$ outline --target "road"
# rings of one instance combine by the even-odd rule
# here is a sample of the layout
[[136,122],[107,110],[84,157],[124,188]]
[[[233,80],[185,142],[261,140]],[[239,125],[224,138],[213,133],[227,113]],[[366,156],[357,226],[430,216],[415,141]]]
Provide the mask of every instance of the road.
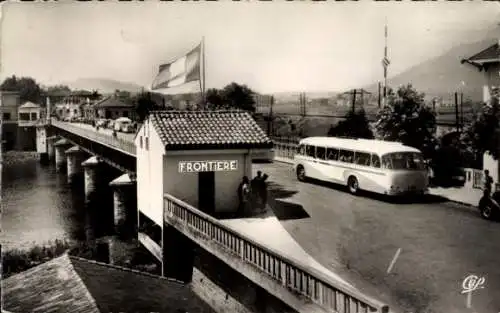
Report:
[[[254,171],[261,170],[270,176],[271,206],[284,227],[299,244],[319,262],[369,294],[389,304],[398,312],[429,313],[500,313],[500,223],[483,220],[473,208],[429,198],[415,203],[394,203],[370,195],[352,196],[339,187],[316,183],[302,183],[297,181],[290,165],[276,162],[272,164],[254,164]],[[463,280],[471,273],[485,278],[484,288],[473,292],[470,300],[471,308],[467,308],[467,297],[461,293]],[[388,269],[398,250],[401,250],[388,274]]]

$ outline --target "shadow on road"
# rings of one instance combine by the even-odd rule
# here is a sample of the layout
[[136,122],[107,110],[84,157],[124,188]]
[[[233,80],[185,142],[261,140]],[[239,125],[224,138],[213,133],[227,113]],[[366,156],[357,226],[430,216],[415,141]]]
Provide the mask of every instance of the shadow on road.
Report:
[[302,205],[285,201],[282,199],[290,198],[298,192],[273,182],[270,182],[268,185],[269,198],[268,200],[269,204],[273,211],[276,217],[280,220],[290,220],[307,218],[311,217],[304,209]]
[[[400,196],[390,196],[382,194],[375,193],[363,190],[358,190],[357,196],[394,204],[426,204],[447,202],[449,199],[436,195],[432,195],[428,194],[424,195]],[[311,179],[308,179],[307,183],[324,187],[348,194],[349,192],[346,186],[334,183]]]

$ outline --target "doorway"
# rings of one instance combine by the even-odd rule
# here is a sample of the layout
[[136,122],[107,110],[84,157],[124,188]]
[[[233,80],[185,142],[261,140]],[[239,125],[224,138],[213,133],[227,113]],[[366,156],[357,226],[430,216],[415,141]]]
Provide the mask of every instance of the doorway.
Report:
[[198,172],[198,205],[199,209],[203,212],[211,215],[215,213],[215,172]]

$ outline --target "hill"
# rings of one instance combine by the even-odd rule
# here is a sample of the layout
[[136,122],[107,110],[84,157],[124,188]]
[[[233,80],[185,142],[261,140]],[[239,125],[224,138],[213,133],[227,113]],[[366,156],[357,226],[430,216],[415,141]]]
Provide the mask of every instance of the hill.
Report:
[[[442,98],[444,102],[452,100],[454,92],[461,88],[464,94],[464,99],[470,99],[473,101],[482,101],[482,90],[484,82],[483,74],[473,67],[469,65],[459,63],[463,59],[469,57],[492,45],[495,41],[490,39],[477,42],[459,45],[452,48],[442,55],[423,62],[393,77],[388,78],[388,85],[395,87],[404,84],[411,83],[418,90],[425,93],[427,98],[437,97]],[[377,82],[364,88],[376,93],[378,89]]]
[[112,93],[116,90],[128,91],[134,93],[139,91],[144,87],[137,84],[129,82],[123,82],[115,80],[110,79],[98,78],[82,78],[71,82],[63,83],[74,90],[97,90],[101,93],[107,94],[108,93]]

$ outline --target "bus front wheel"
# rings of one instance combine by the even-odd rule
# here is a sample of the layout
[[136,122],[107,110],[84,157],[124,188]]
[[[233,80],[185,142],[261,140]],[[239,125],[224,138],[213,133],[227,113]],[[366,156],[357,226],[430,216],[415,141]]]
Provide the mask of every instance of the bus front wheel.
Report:
[[297,178],[299,181],[304,182],[306,177],[305,172],[305,170],[303,166],[302,165],[298,165],[296,170]]
[[354,176],[350,176],[347,183],[349,191],[352,194],[357,194],[357,193],[359,189],[359,184],[357,178]]

